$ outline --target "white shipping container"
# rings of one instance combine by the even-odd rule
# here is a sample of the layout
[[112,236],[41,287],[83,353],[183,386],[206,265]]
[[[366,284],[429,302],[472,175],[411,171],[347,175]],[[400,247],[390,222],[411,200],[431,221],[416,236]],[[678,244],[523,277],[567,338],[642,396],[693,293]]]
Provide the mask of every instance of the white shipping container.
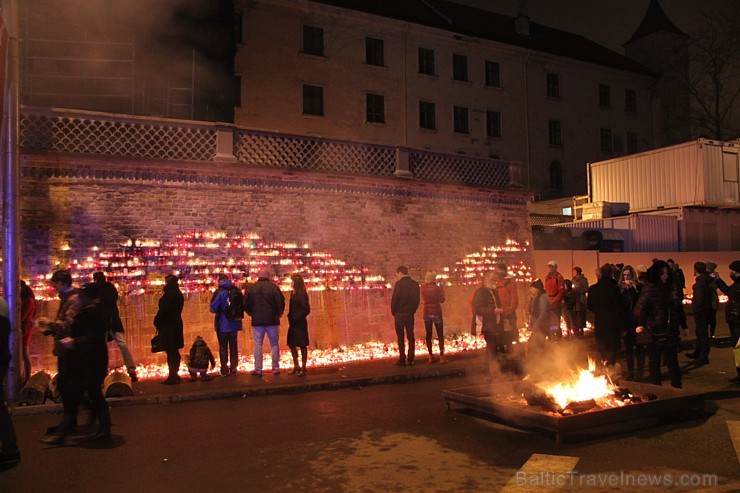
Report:
[[624,251],[640,252],[678,251],[679,237],[678,218],[672,215],[658,216],[639,214],[631,214],[626,216],[607,218],[596,220],[588,220],[557,224],[556,226],[572,228],[584,231],[591,229],[606,230],[613,230],[621,233],[621,237],[624,241]]
[[666,208],[687,206],[740,207],[740,144],[700,139],[690,142],[646,152],[588,164],[590,202],[629,202],[631,212],[648,211]]

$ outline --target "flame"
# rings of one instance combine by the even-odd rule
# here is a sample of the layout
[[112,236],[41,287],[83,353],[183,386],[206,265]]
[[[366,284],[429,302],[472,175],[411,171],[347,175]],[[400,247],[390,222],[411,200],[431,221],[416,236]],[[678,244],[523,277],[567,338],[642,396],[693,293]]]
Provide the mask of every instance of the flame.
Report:
[[605,375],[597,375],[595,362],[590,357],[588,360],[588,369],[579,369],[573,372],[571,379],[567,381],[544,383],[537,385],[546,392],[561,408],[565,408],[569,403],[585,401],[592,399],[598,404],[603,407],[614,407],[613,402],[621,402],[609,399],[613,395],[616,387],[610,379]]

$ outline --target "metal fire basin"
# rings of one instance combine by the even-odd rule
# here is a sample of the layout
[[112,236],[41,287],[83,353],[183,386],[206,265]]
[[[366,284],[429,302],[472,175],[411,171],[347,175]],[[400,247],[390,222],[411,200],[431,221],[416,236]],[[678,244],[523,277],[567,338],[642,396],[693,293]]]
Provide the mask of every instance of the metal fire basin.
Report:
[[612,428],[616,425],[619,431],[623,431],[633,426],[640,425],[639,421],[685,411],[699,411],[703,408],[705,395],[674,388],[634,382],[626,382],[623,386],[627,388],[635,395],[655,394],[657,399],[616,408],[599,409],[578,414],[562,416],[550,413],[537,406],[521,405],[510,401],[510,396],[515,395],[518,380],[487,385],[467,387],[442,391],[449,408],[453,403],[469,408],[516,428],[542,430],[555,433],[556,442],[562,442],[566,436],[575,434],[587,430],[592,431],[598,428]]

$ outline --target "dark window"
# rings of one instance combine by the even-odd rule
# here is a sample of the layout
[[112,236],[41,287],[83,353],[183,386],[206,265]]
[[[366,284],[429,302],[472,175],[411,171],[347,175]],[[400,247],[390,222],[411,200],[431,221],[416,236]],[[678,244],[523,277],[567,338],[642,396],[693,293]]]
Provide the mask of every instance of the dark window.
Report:
[[601,128],[600,131],[601,150],[605,152],[612,152],[613,148],[612,133],[611,129],[605,128]]
[[322,56],[324,55],[323,29],[318,27],[303,25],[303,52],[307,54]]
[[436,126],[435,103],[430,102],[420,101],[419,106],[419,124],[422,129],[436,130]]
[[303,85],[303,113],[307,115],[311,115],[324,116],[323,88],[319,86]]
[[547,73],[547,96],[556,98],[560,97],[559,75],[551,73]]
[[501,129],[501,113],[496,111],[486,111],[486,135],[489,137],[501,137],[502,134]]
[[453,54],[453,79],[460,81],[468,81],[468,61],[467,56],[461,55]]
[[637,112],[637,105],[636,92],[633,90],[625,90],[625,111],[634,113]]
[[370,65],[379,66],[384,66],[384,41],[380,39],[371,38],[367,37],[366,40],[366,63]]
[[469,133],[469,111],[467,107],[454,106],[453,110],[454,126],[454,132],[458,133],[467,134]]
[[603,84],[599,84],[599,106],[602,107],[607,108],[611,107],[610,94],[610,86]]
[[243,24],[242,13],[238,12],[233,14],[233,27],[235,40],[238,44],[243,42]]
[[234,107],[241,107],[241,88],[242,80],[241,76],[234,76]]
[[419,54],[419,73],[429,75],[436,75],[435,66],[435,54],[433,50],[420,47],[418,52]]
[[490,61],[485,61],[485,86],[500,87],[500,70],[499,63]]
[[627,148],[627,154],[633,154],[638,152],[637,147],[637,135],[631,132],[627,132],[626,140]]
[[368,93],[366,96],[366,121],[370,123],[385,123],[384,100],[384,96],[382,95]]
[[562,146],[562,139],[561,122],[558,120],[548,120],[548,134],[549,144],[555,146]]
[[550,165],[549,172],[550,182],[550,186],[552,189],[563,190],[563,176],[562,167],[560,163],[554,160]]

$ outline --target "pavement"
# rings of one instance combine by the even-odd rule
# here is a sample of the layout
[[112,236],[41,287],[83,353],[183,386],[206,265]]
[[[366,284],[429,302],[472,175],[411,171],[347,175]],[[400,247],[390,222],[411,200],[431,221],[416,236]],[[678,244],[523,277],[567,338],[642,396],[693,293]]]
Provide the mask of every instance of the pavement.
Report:
[[[157,404],[266,395],[281,393],[292,393],[358,387],[381,384],[408,382],[416,380],[452,377],[466,377],[450,385],[451,388],[484,384],[486,360],[484,350],[468,350],[447,355],[448,364],[429,363],[426,354],[417,354],[415,365],[402,367],[394,365],[395,359],[388,358],[354,362],[314,368],[309,367],[306,376],[290,375],[287,369],[282,369],[280,374],[274,375],[269,371],[258,377],[243,373],[228,377],[216,376],[212,380],[191,382],[185,377],[178,385],[163,385],[161,378],[141,379],[132,385],[135,395],[126,397],[109,397],[108,402],[113,407],[134,405]],[[734,354],[731,347],[713,347],[710,354],[710,364],[699,368],[694,368],[682,354],[690,348],[693,341],[684,341],[678,357],[684,371],[683,382],[685,391],[705,394],[707,399],[719,399],[740,397],[740,385],[729,383],[727,378],[735,376]],[[61,405],[48,400],[42,405],[13,407],[10,412],[15,415],[23,415],[61,412]],[[593,340],[567,341],[553,343],[564,349],[575,348],[577,353],[592,350]]]

